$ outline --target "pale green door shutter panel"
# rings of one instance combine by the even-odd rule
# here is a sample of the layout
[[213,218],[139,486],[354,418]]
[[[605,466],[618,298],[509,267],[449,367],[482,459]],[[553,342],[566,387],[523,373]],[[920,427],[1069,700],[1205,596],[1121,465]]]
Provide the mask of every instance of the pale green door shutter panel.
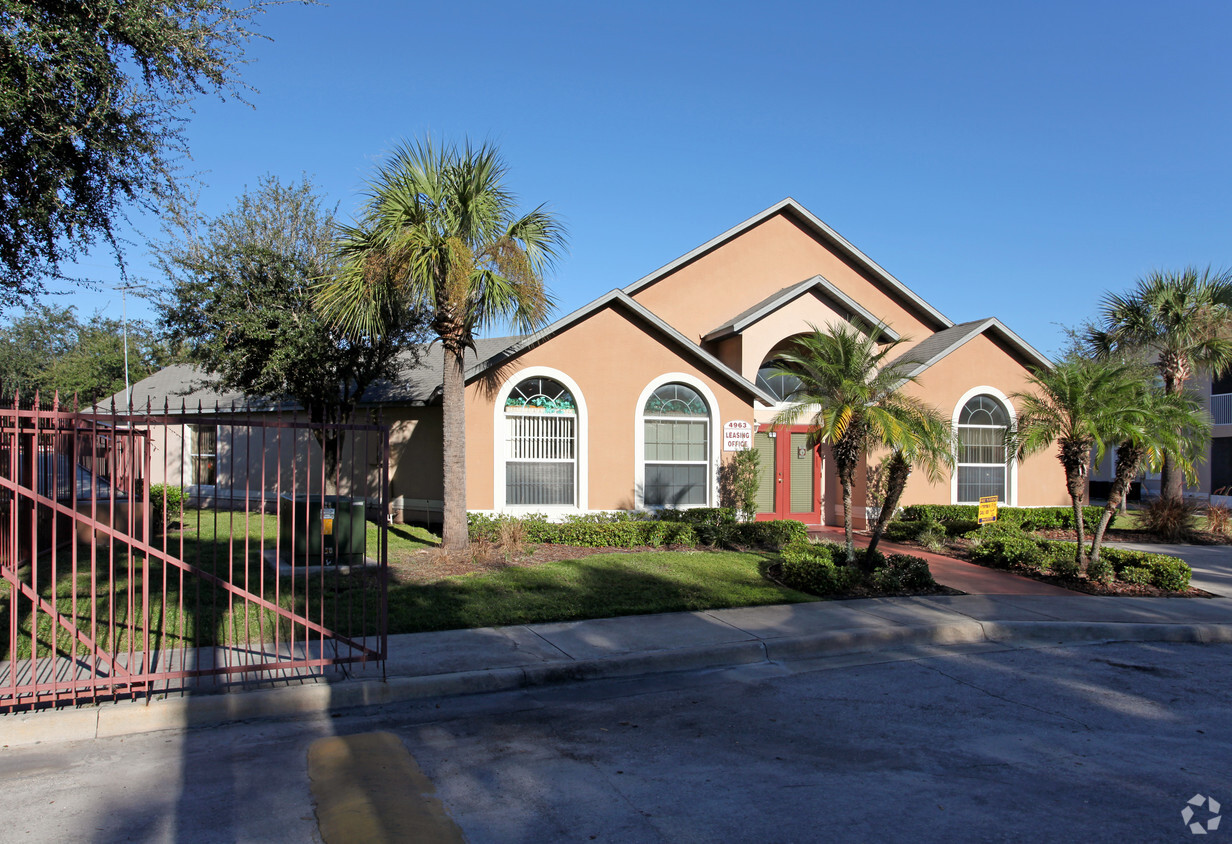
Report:
[[776,440],[764,432],[757,432],[754,437],[754,448],[759,456],[759,483],[757,495],[757,513],[774,513],[775,477],[775,448]]
[[807,445],[808,433],[791,433],[790,475],[790,504],[792,513],[811,513],[815,510],[814,477],[813,469],[814,463],[813,451]]

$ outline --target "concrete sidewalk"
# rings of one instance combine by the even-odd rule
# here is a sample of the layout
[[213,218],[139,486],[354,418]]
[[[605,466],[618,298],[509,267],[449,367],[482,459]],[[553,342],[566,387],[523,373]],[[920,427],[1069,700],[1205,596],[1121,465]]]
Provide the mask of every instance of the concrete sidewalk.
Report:
[[130,702],[0,717],[0,743],[8,746],[43,741],[76,740],[218,724],[229,721],[336,711],[353,707],[385,705],[405,700],[513,690],[554,683],[811,660],[817,666],[913,659],[946,651],[1040,647],[1064,643],[1109,641],[1232,642],[1232,599],[1208,599],[1099,597],[1076,595],[970,595],[833,601],[391,636],[385,681],[377,668],[349,679],[326,679],[294,686],[224,694],[198,694],[144,703]]

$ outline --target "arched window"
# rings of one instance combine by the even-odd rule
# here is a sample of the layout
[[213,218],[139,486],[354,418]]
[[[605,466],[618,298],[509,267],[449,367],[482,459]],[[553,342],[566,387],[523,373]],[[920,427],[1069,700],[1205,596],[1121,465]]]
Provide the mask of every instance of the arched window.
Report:
[[784,374],[778,372],[781,362],[776,359],[765,361],[758,371],[756,382],[758,386],[775,397],[780,404],[792,401],[794,393],[800,386],[800,380],[796,376]]
[[644,474],[643,503],[650,507],[671,507],[704,506],[708,505],[709,475],[709,445],[710,411],[706,402],[696,390],[681,383],[669,383],[656,388],[643,406],[644,442]]
[[1008,492],[1005,436],[1010,424],[1009,413],[1001,401],[991,395],[981,394],[973,397],[961,408],[956,428],[958,441],[957,468],[957,503],[977,503],[981,497],[996,495],[1001,503],[1006,503]]
[[574,506],[576,498],[577,456],[577,407],[573,395],[558,381],[543,376],[523,379],[509,394],[504,409],[506,434],[505,467],[505,503],[511,505]]

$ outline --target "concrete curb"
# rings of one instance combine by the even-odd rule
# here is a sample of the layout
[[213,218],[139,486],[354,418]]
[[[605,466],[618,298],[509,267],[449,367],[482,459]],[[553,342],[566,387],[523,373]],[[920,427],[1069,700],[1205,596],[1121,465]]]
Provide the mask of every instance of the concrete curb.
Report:
[[1048,621],[981,621],[969,620],[927,625],[842,629],[804,636],[752,640],[701,647],[622,654],[603,658],[530,664],[525,666],[453,672],[422,676],[328,683],[141,702],[128,701],[78,709],[15,714],[0,717],[0,745],[8,747],[55,741],[75,741],[217,725],[237,721],[316,714],[430,698],[497,692],[589,680],[609,679],[841,656],[907,645],[943,645],[976,643],[1019,644],[1029,647],[1106,642],[1232,643],[1232,624],[1192,624]]

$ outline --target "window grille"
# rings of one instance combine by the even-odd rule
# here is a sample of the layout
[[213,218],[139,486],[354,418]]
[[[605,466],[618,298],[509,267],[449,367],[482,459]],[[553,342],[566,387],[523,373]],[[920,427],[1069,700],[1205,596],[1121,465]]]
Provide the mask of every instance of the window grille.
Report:
[[644,465],[643,504],[652,507],[673,507],[704,506],[708,505],[709,477],[709,407],[696,391],[682,384],[667,384],[655,390],[644,407]]
[[192,485],[211,486],[216,483],[217,456],[216,451],[218,426],[210,426],[188,425],[188,436]]
[[568,390],[551,378],[531,378],[522,382],[511,393],[505,408],[506,503],[512,505],[540,505],[571,506],[575,504],[577,421],[575,401]]
[[1009,426],[1008,412],[998,400],[988,395],[978,395],[967,402],[960,413],[957,429],[958,446],[957,463],[957,503],[978,503],[980,498],[994,495],[1004,504],[1007,500],[1007,454],[1004,437]]

